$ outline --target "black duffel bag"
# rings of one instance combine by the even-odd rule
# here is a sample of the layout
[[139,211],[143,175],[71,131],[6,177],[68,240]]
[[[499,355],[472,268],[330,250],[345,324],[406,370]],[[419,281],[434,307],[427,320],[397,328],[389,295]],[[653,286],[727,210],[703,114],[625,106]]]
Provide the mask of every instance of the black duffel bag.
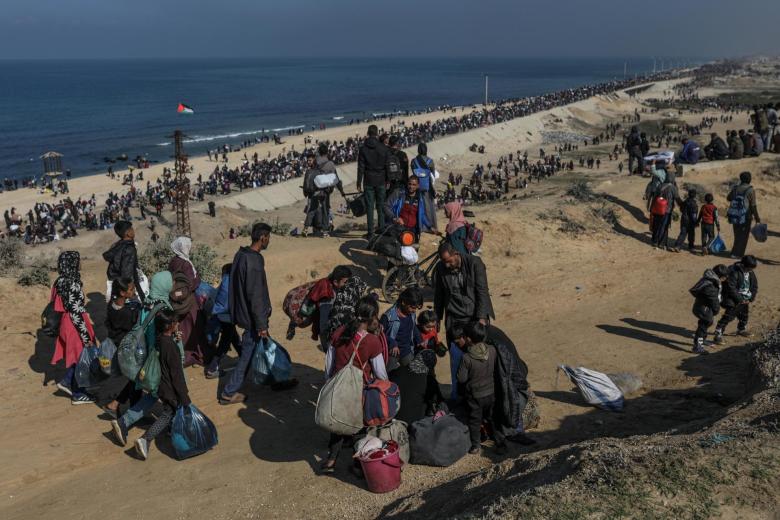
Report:
[[410,463],[414,464],[444,467],[450,466],[466,455],[471,445],[468,427],[449,413],[435,420],[431,415],[415,422],[409,427]]

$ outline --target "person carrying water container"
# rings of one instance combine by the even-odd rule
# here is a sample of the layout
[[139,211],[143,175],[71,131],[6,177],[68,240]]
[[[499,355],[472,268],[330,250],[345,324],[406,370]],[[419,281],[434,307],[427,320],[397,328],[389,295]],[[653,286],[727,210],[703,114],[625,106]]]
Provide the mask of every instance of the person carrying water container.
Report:
[[436,230],[437,228],[434,181],[435,167],[433,160],[427,156],[427,145],[424,143],[419,143],[418,148],[418,154],[411,162],[411,168],[412,172],[419,180],[419,190],[422,194],[425,205],[425,211],[427,220],[431,229]]

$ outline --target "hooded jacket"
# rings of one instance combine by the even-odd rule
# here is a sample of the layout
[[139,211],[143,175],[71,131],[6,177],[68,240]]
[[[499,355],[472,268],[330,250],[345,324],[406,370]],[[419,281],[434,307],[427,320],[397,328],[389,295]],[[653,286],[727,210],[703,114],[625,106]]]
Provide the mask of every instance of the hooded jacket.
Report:
[[374,187],[384,186],[387,180],[387,160],[388,148],[383,144],[374,136],[370,136],[364,142],[358,151],[357,184]]
[[[103,253],[103,258],[108,262],[107,273],[107,279],[111,281],[121,278],[129,279],[134,281],[136,287],[140,288],[139,273],[137,251],[134,241],[130,240],[119,240],[111,246],[109,250]],[[137,294],[143,300],[144,296],[142,291],[138,289]]]
[[744,156],[744,144],[742,140],[739,136],[729,137],[729,155],[731,159],[742,159]]
[[[731,308],[743,302],[753,302],[757,295],[758,290],[757,279],[753,271],[746,271],[740,262],[731,266],[726,280],[723,285],[722,298],[722,305],[727,308]],[[749,297],[745,292],[745,290],[749,291]]]
[[260,330],[268,330],[268,320],[272,311],[264,265],[264,259],[261,254],[246,246],[240,248],[233,259],[228,296],[231,319],[233,323],[244,329],[255,333]]
[[720,136],[712,137],[711,141],[706,148],[710,153],[711,157],[716,160],[723,160],[729,158],[729,148]]
[[458,383],[464,384],[467,396],[475,398],[482,398],[494,395],[495,391],[494,375],[496,363],[496,350],[493,346],[486,343],[477,343],[469,347],[462,359],[458,370],[457,377]]
[[720,280],[712,269],[706,269],[703,276],[691,290],[691,292],[695,297],[695,301],[693,307],[693,313],[696,317],[708,319],[715,315],[720,311],[721,295],[721,285]]

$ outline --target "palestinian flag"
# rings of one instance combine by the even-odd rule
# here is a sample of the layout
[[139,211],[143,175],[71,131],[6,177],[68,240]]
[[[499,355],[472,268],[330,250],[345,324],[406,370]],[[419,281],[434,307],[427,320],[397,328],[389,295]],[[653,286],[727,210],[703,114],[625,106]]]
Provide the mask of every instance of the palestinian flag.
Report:
[[194,114],[194,110],[190,107],[182,103],[179,103],[177,110],[178,113],[185,114]]

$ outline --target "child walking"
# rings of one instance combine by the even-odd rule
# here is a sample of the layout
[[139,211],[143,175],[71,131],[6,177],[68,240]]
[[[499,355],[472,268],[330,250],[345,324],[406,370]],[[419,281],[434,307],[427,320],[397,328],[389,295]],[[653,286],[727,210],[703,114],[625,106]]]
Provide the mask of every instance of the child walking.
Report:
[[690,293],[696,298],[692,310],[693,314],[698,320],[698,324],[694,338],[693,352],[697,354],[708,354],[704,347],[708,329],[714,322],[715,316],[720,312],[721,292],[722,285],[728,276],[728,268],[720,263],[711,269],[707,269],[700,280],[690,289]]
[[[713,203],[714,199],[713,195],[709,193],[705,195],[705,203],[700,209],[696,223],[701,225],[702,255],[706,255],[710,252],[708,248],[710,243],[720,232],[720,226],[717,206]],[[717,229],[717,235],[715,232]]]
[[695,234],[697,218],[699,212],[696,198],[697,194],[696,190],[690,189],[688,194],[681,207],[680,232],[676,241],[673,251],[678,253],[687,236],[689,250],[692,254],[695,249]]
[[163,410],[149,429],[139,438],[135,442],[135,452],[145,461],[148,457],[149,445],[159,434],[169,427],[177,408],[191,404],[189,396],[183,369],[183,351],[177,343],[179,334],[177,318],[172,310],[165,309],[159,313],[155,319],[157,338],[160,360],[161,376],[157,394],[163,406]]
[[[457,379],[458,383],[464,387],[469,414],[468,424],[471,441],[470,454],[479,454],[481,449],[481,428],[484,421],[492,425],[493,409],[495,401],[495,388],[494,375],[497,357],[496,349],[486,342],[486,327],[478,322],[472,322],[461,331],[453,331],[460,337],[455,340],[457,346],[465,351],[458,370]],[[500,429],[493,427],[497,454],[506,454],[506,446],[505,439]]]
[[[111,300],[108,305],[105,323],[109,338],[118,348],[124,338],[137,323],[140,312],[140,308],[131,301],[137,296],[134,282],[128,278],[118,278],[113,281],[111,291]],[[142,397],[142,391],[136,388],[135,382],[128,380],[124,387],[116,397],[104,407],[104,411],[113,417],[117,417],[120,405],[135,402]]]

